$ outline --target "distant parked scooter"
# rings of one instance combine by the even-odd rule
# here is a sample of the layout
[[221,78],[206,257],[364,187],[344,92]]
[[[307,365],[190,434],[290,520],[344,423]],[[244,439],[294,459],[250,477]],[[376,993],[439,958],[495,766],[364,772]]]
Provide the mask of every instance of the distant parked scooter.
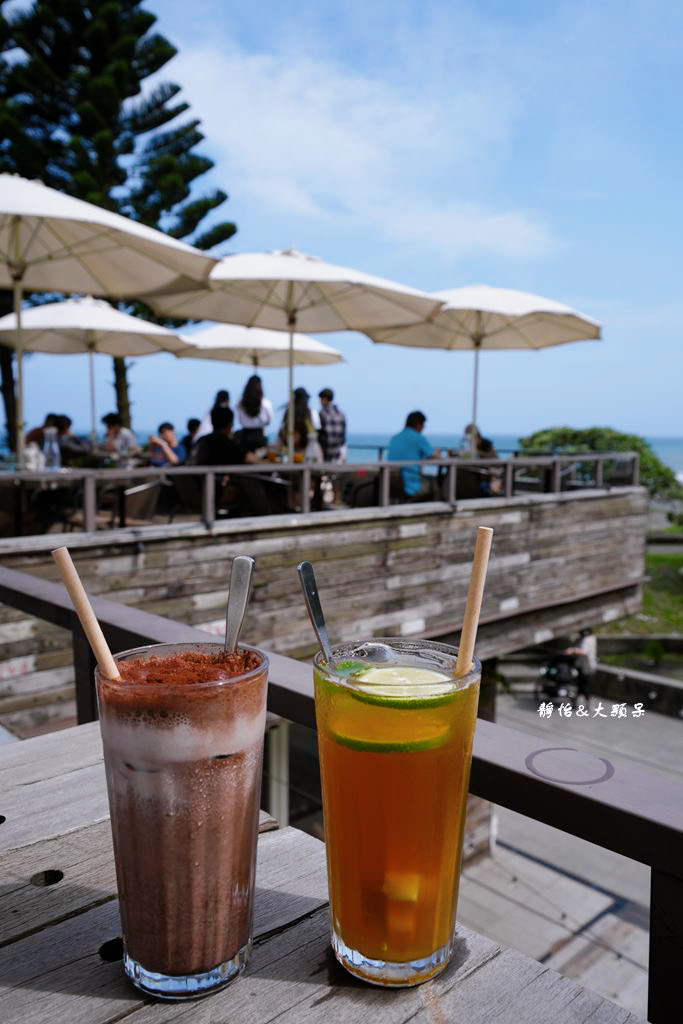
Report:
[[543,664],[539,671],[539,677],[535,689],[535,696],[538,701],[566,701],[575,705],[580,688],[580,674],[573,655],[558,654],[551,657],[547,663]]

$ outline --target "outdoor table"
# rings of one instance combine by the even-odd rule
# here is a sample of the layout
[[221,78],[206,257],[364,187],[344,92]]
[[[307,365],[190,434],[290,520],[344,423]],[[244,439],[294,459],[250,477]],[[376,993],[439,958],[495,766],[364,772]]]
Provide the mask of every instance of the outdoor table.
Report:
[[454,961],[437,979],[412,989],[386,990],[356,980],[337,964],[330,950],[324,845],[294,828],[278,829],[273,819],[262,813],[256,886],[253,956],[245,974],[219,993],[190,1003],[162,1003],[142,995],[123,976],[113,855],[98,723],[0,746],[0,1016],[3,1022],[90,1024],[159,1024],[178,1020],[194,1024],[263,1024],[276,1018],[280,1024],[349,1022],[446,1024],[454,1020],[475,1024],[569,1024],[637,1024],[639,1019],[607,1000],[514,951],[459,926]]

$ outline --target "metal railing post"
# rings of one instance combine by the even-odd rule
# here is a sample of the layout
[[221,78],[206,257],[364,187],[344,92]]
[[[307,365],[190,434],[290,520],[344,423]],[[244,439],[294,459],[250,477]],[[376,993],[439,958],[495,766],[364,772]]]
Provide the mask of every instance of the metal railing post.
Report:
[[512,461],[508,459],[505,466],[504,479],[504,496],[509,497],[513,495],[514,475],[514,466]]
[[207,527],[211,527],[215,519],[215,473],[208,472],[204,475],[202,494],[202,515],[204,523]]
[[552,489],[553,493],[559,493],[561,489],[561,461],[558,459],[554,459],[552,463]]
[[278,724],[267,732],[269,781],[268,785],[269,797],[269,813],[276,818],[280,827],[286,827],[289,823],[289,722],[283,719]]
[[594,476],[595,480],[595,484],[597,488],[602,488],[604,480],[604,460],[598,458],[595,462],[595,471]]
[[456,500],[457,464],[453,464],[448,467],[447,488],[447,499],[450,504],[454,504]]
[[666,1024],[679,1018],[681,1009],[680,979],[681,953],[683,946],[683,878],[670,875],[652,867],[651,878],[648,988],[648,1020],[653,1024]]
[[634,454],[632,461],[632,486],[638,486],[640,482],[640,458],[639,454]]
[[387,466],[383,466],[381,470],[380,485],[380,506],[385,507],[390,504],[390,468]]
[[310,512],[310,498],[311,476],[311,469],[305,466],[301,472],[300,493],[300,506],[302,514]]
[[72,646],[74,663],[77,719],[79,725],[98,720],[98,710],[95,687],[94,674],[96,662],[88,640],[77,617],[73,613],[71,630],[72,634]]
[[96,488],[96,481],[95,476],[84,476],[83,485],[83,523],[85,532],[92,532],[96,530],[96,513],[97,509]]

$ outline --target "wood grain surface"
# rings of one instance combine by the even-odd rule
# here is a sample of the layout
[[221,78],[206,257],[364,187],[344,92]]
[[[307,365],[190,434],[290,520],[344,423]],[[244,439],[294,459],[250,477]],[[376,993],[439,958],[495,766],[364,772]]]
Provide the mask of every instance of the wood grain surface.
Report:
[[347,1022],[444,1024],[456,1021],[479,1024],[639,1024],[633,1015],[538,963],[460,927],[452,964],[438,979],[414,989],[385,990],[356,981],[337,964],[330,950],[324,845],[293,828],[278,830],[267,816],[262,817],[256,881],[253,957],[245,975],[218,994],[189,1004],[160,1003],[138,994],[123,975],[119,944],[120,928],[103,775],[94,771],[100,766],[97,724],[0,748],[1,813],[10,810],[0,829],[0,1014],[4,1024],[112,1024],[125,1019],[128,1024],[162,1024],[175,1020],[195,1024],[305,1024]]
[[[477,526],[491,526],[495,532],[478,641],[478,657],[494,657],[535,642],[538,631],[553,635],[639,610],[647,510],[645,491],[634,489],[465,501],[454,509],[444,504],[394,506],[384,509],[333,510],[324,515],[264,517],[186,529],[175,524],[109,534],[73,535],[72,556],[88,593],[211,631],[222,632],[231,558],[244,552],[257,560],[250,608],[245,623],[244,638],[279,653],[306,659],[316,646],[298,587],[295,567],[303,558],[314,562],[332,635],[340,639],[361,635],[435,636],[460,629]],[[0,607],[0,642],[5,645],[6,677],[0,680],[0,719],[10,727],[29,726],[45,714],[63,718],[72,657],[70,636],[65,630],[8,607]],[[15,545],[0,544],[3,565],[53,582],[59,578],[43,538],[19,538]]]

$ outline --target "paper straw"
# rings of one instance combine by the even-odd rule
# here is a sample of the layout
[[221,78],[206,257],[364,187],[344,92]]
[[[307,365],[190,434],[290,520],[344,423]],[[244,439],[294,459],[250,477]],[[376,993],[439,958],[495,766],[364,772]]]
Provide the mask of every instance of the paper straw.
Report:
[[455,673],[456,677],[466,676],[471,670],[489,557],[494,529],[478,526],[474,554],[461,635]]
[[52,550],[52,556],[58,566],[62,579],[71,599],[81,624],[92,649],[100,669],[105,677],[116,680],[120,679],[120,674],[76,569],[66,546]]

